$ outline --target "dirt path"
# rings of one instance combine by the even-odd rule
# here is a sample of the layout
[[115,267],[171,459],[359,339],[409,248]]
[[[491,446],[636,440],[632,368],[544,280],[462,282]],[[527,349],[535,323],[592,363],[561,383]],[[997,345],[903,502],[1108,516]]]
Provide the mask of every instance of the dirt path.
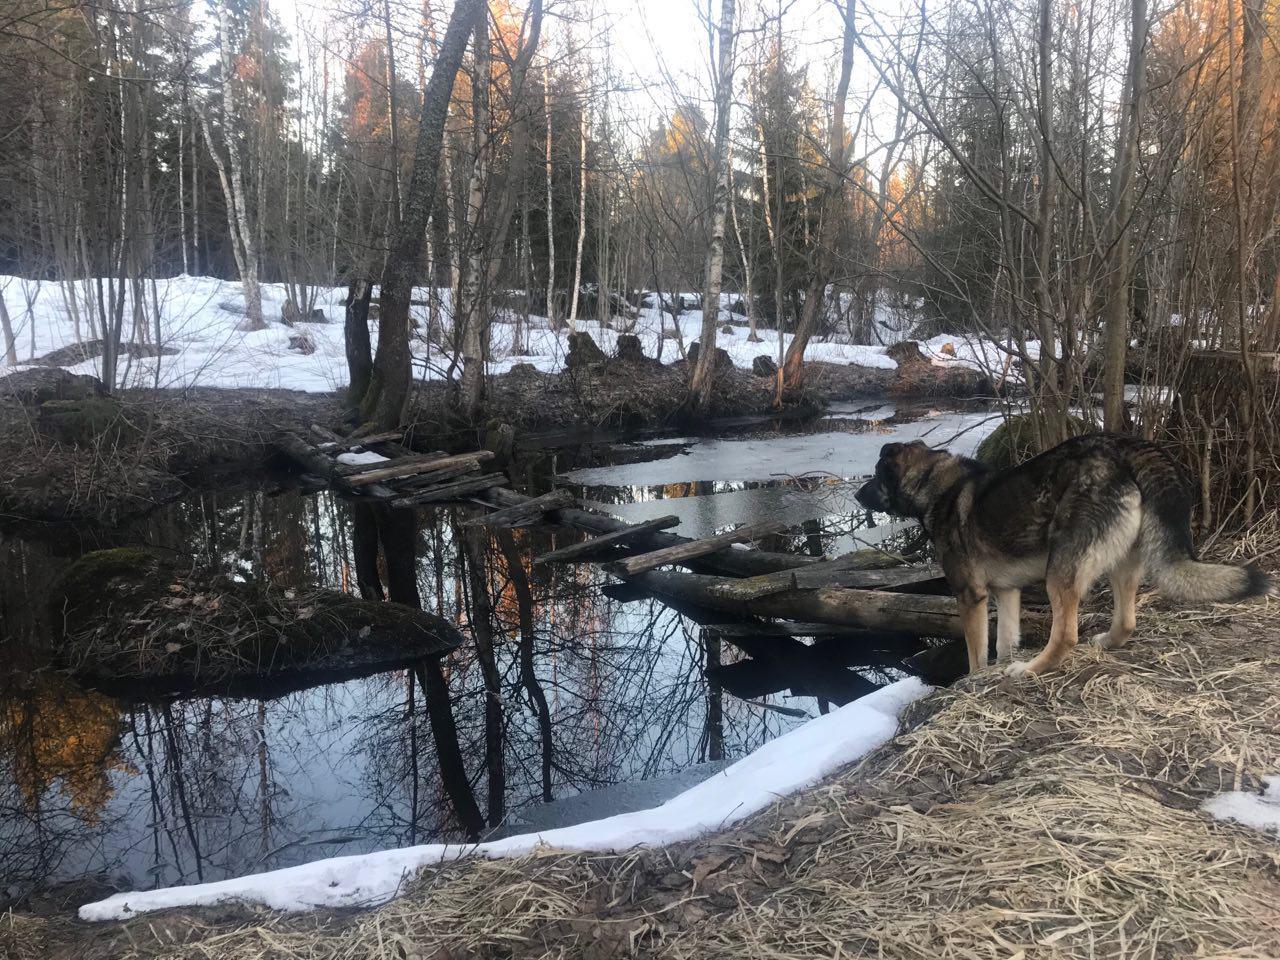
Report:
[[1212,819],[1199,806],[1223,790],[1257,791],[1265,775],[1280,772],[1280,632],[1273,602],[1179,613],[1147,607],[1139,616],[1139,639],[1115,655],[1082,648],[1066,670],[1044,681],[1018,685],[992,671],[917,703],[897,738],[842,774],[718,836],[675,848],[616,856],[551,853],[517,860],[468,863],[427,871],[404,897],[372,911],[287,916],[244,907],[147,915],[125,924],[88,925],[64,918],[0,917],[0,955],[16,957],[410,958],[545,957],[781,958],[834,955],[927,958],[1045,957],[1280,956],[1280,837]]

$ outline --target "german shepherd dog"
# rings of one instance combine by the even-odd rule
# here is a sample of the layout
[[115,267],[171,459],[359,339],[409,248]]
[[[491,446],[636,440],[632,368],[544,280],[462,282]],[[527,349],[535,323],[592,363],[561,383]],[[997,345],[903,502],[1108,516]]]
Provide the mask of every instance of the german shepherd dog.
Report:
[[874,475],[855,496],[868,509],[917,519],[933,541],[948,584],[958,599],[971,673],[986,664],[988,647],[988,594],[994,594],[997,608],[997,655],[1005,661],[1019,645],[1020,590],[1043,580],[1053,608],[1051,634],[1047,646],[1030,662],[1014,662],[1005,669],[1012,676],[1056,669],[1077,643],[1079,604],[1099,575],[1109,574],[1115,602],[1110,630],[1092,638],[1106,650],[1126,644],[1134,629],[1136,590],[1145,572],[1168,596],[1189,601],[1233,601],[1274,592],[1270,580],[1256,565],[1238,566],[1198,562],[1190,525],[1192,502],[1186,475],[1169,455],[1151,442],[1108,434],[1091,434],[1073,438],[1009,470],[994,470],[970,459],[931,449],[921,441],[884,445]]

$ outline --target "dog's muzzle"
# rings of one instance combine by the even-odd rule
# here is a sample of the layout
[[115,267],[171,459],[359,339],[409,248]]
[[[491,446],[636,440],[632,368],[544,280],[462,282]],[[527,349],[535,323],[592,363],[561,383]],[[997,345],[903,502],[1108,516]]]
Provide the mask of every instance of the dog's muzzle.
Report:
[[873,478],[862,486],[855,495],[856,500],[866,508],[876,512],[888,512],[888,506],[884,494],[883,487],[877,478]]

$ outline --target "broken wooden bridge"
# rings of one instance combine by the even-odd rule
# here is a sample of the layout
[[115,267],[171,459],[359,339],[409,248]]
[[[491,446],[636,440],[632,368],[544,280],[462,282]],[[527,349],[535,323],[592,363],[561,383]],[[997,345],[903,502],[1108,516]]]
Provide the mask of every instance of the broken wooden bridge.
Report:
[[398,432],[349,439],[315,426],[310,437],[290,435],[279,449],[304,470],[349,496],[400,508],[456,501],[482,506],[488,511],[467,523],[495,527],[517,527],[548,523],[586,533],[586,538],[535,558],[533,563],[594,563],[624,582],[616,594],[655,595],[679,609],[697,612],[696,620],[719,630],[725,639],[749,653],[768,640],[776,648],[786,636],[803,648],[796,636],[858,635],[867,640],[887,635],[959,639],[963,637],[956,601],[947,592],[938,566],[909,564],[890,552],[869,548],[829,559],[741,546],[783,532],[780,522],[751,523],[711,537],[691,539],[669,532],[680,521],[671,515],[631,524],[584,506],[564,489],[533,497],[510,490],[505,474],[485,469],[493,457],[487,450],[451,456],[443,451],[420,453],[401,445]]

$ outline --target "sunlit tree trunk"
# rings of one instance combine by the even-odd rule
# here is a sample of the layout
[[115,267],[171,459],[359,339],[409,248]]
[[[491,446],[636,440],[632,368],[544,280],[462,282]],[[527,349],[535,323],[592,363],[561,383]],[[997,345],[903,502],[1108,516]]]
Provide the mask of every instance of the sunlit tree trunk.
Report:
[[1103,409],[1105,430],[1121,432],[1125,426],[1123,394],[1129,332],[1131,265],[1129,228],[1134,206],[1134,173],[1145,83],[1145,50],[1148,26],[1146,0],[1132,0],[1130,47],[1124,87],[1124,103],[1117,140],[1112,189],[1111,236],[1113,261],[1109,273],[1109,294],[1104,320],[1104,344]]
[[782,391],[796,388],[800,384],[804,354],[809,340],[822,320],[826,289],[830,279],[839,227],[848,153],[845,139],[845,114],[856,36],[854,10],[851,3],[843,10],[844,30],[840,70],[835,95],[828,147],[827,167],[824,173],[825,187],[816,240],[816,249],[812,258],[813,269],[796,332],[786,353],[775,402],[781,403]]

